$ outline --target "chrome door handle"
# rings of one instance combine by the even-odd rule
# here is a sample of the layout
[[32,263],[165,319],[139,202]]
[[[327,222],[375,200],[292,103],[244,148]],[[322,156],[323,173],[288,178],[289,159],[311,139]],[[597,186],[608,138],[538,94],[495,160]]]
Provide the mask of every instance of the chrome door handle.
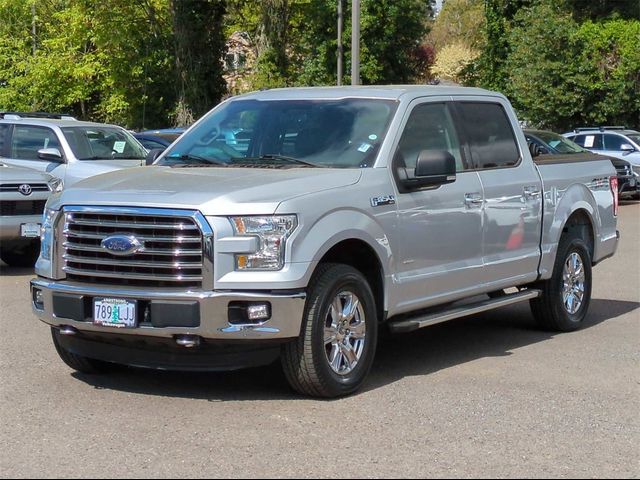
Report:
[[468,207],[476,207],[481,206],[484,202],[484,200],[481,193],[473,192],[475,193],[466,193],[464,199],[465,205]]
[[525,199],[535,199],[540,197],[541,193],[540,189],[536,186],[526,186],[524,187],[523,188],[523,195]]

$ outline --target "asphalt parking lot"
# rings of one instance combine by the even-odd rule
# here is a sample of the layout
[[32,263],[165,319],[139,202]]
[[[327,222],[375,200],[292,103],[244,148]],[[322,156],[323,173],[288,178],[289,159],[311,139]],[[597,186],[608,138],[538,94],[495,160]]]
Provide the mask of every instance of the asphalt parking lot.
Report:
[[346,477],[640,477],[640,202],[623,202],[619,222],[622,238],[617,255],[594,269],[593,300],[585,329],[561,336],[537,330],[525,304],[428,328],[413,334],[392,337],[381,344],[374,369],[362,393],[335,401],[308,400],[292,393],[277,366],[230,373],[184,374],[126,369],[109,376],[87,376],[71,372],[58,358],[50,339],[49,329],[31,314],[28,287],[31,271],[3,268],[0,278],[0,369],[0,471],[2,477]]

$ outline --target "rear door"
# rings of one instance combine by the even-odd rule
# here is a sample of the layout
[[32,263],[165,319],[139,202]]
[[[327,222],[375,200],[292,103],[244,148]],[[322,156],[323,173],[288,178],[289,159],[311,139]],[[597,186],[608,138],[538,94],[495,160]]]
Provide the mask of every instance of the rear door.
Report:
[[456,110],[466,141],[466,147],[478,173],[484,194],[483,223],[483,265],[484,281],[487,285],[512,286],[536,279],[540,253],[541,218],[542,212],[542,186],[540,177],[528,151],[521,149],[519,145],[525,145],[525,139],[507,102],[497,98],[488,101],[486,97],[480,97],[476,100],[465,97],[456,102]]

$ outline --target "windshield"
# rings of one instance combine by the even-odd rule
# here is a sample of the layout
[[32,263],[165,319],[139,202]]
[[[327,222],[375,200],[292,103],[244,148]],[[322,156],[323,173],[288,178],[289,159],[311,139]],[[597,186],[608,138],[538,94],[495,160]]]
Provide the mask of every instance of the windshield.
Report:
[[537,137],[559,153],[562,154],[580,153],[588,151],[572,141],[560,135],[550,132],[536,132]]
[[283,166],[362,168],[372,166],[396,107],[396,102],[387,100],[363,99],[352,98],[336,100],[286,100],[278,101],[238,100],[229,102],[210,114],[193,130],[182,136],[158,163],[162,165],[183,166],[191,165],[240,166],[252,167]]
[[626,134],[627,137],[637,145],[640,146],[640,134]]
[[61,129],[75,156],[80,160],[102,160],[125,159],[144,159],[146,155],[146,151],[133,136],[123,129],[115,127],[103,126],[80,126],[76,127],[63,127]]

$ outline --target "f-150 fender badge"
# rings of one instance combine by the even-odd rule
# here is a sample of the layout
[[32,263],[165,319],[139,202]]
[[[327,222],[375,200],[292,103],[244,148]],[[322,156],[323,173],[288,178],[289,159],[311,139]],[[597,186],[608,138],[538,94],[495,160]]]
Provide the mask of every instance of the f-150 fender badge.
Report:
[[374,197],[370,199],[371,203],[371,206],[374,207],[386,205],[392,205],[396,203],[396,200],[395,195],[386,195],[384,196]]

